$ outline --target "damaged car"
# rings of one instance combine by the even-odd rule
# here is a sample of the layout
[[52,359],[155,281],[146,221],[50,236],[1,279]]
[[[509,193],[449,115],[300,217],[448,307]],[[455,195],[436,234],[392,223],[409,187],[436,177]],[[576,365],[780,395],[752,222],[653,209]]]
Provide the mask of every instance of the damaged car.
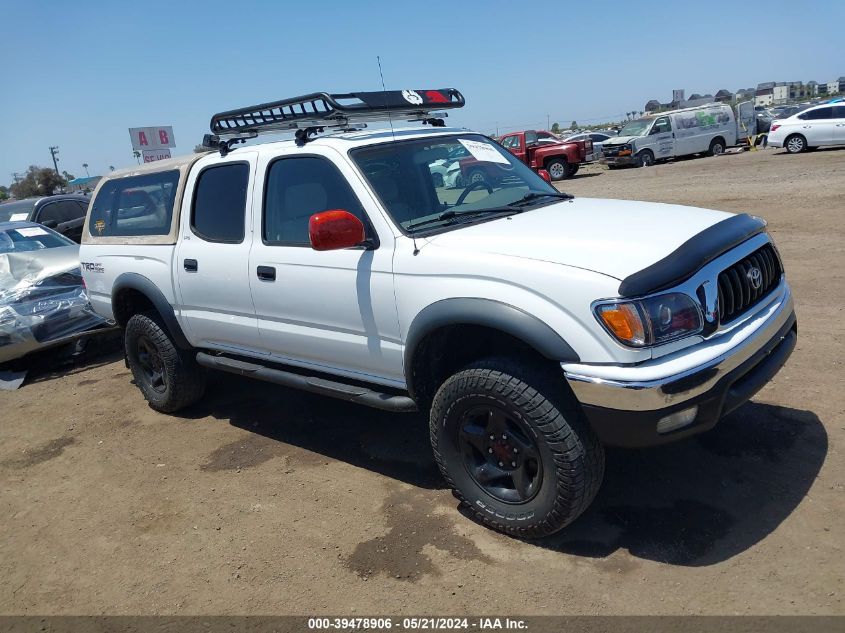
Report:
[[78,254],[79,246],[59,233],[32,222],[0,222],[0,364],[22,357],[34,351],[72,342],[88,332],[106,325],[107,321],[93,312],[90,306],[81,275]]

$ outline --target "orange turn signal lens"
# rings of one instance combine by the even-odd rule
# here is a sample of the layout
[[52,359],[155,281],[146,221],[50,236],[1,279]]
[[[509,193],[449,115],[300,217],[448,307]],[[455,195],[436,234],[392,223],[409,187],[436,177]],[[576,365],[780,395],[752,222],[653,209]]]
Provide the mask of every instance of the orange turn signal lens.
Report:
[[596,312],[606,327],[618,340],[631,345],[640,346],[645,344],[645,329],[638,310],[633,303],[622,303],[600,306]]
[[618,152],[618,156],[627,156],[632,154],[632,150],[621,150]]

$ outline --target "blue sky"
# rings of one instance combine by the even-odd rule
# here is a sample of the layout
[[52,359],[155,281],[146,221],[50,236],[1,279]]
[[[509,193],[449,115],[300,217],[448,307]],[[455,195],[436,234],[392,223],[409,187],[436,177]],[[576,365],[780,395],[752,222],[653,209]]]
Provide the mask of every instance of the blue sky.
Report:
[[[485,132],[545,127],[547,114],[553,122],[608,120],[643,106],[650,97],[669,101],[672,88],[685,88],[688,94],[753,86],[762,81],[801,80],[828,81],[845,74],[845,3],[840,0],[743,2],[698,1],[518,2],[381,2],[192,1],[178,0],[45,2],[0,0],[0,57],[4,78],[0,94],[1,139],[0,184],[7,184],[30,164],[51,165],[48,146],[59,145],[59,168],[80,176],[87,161],[91,175],[133,163],[128,128],[172,124],[179,154],[190,152],[206,131],[211,113],[227,109],[322,90],[333,92],[381,89],[376,58],[380,54],[388,89],[456,87],[467,97],[467,107],[453,114],[447,122]],[[736,8],[745,5],[746,21]]]

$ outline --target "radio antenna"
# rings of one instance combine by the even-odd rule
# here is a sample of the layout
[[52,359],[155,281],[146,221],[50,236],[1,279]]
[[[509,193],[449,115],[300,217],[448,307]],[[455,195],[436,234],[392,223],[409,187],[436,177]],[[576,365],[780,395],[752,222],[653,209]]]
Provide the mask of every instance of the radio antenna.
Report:
[[[382,83],[383,93],[385,97],[385,103],[387,103],[387,93],[383,75],[382,67],[380,58],[377,54],[377,60],[381,82]],[[390,126],[392,140],[395,142],[395,134],[392,122],[392,117],[390,109],[387,110],[389,124]],[[412,236],[413,247],[414,245],[413,255],[418,255],[420,251],[417,245],[415,237]]]
[[[381,63],[380,60],[380,56],[377,55],[377,61],[381,80],[383,91],[386,99],[387,93],[384,80]],[[392,123],[392,117],[390,109],[387,110],[389,124],[390,126],[392,138],[395,142],[395,135]]]

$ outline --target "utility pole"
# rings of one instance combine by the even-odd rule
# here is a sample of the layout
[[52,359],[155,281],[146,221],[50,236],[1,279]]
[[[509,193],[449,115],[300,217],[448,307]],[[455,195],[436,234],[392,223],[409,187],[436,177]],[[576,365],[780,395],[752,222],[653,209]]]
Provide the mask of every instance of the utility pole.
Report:
[[15,172],[10,175],[12,175],[15,182],[15,184],[18,184],[20,182],[21,178],[21,177],[20,173],[16,172]]
[[550,114],[547,114],[547,131],[550,131]]
[[57,155],[59,150],[58,146],[50,146],[49,148],[54,164],[54,168],[57,175],[60,175],[57,165]]

